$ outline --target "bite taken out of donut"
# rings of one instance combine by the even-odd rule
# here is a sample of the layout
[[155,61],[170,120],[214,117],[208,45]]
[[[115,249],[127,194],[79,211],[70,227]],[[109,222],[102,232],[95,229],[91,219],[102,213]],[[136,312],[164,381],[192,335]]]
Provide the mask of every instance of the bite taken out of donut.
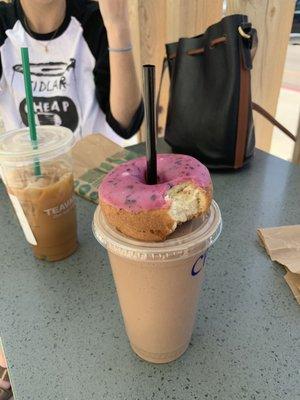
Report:
[[208,211],[212,200],[212,184],[209,172],[206,167],[194,158],[186,155],[170,154],[159,154],[157,158],[158,184],[148,186],[145,181],[146,165],[146,158],[142,157],[125,163],[117,167],[105,177],[99,188],[99,200],[100,206],[108,222],[118,230],[129,237],[144,241],[162,241],[175,230],[177,226]]

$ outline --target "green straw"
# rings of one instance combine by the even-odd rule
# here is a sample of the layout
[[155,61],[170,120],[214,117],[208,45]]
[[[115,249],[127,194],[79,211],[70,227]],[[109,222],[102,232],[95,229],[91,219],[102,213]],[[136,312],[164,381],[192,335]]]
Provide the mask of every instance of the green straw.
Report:
[[[30,67],[29,58],[28,47],[21,47],[21,52],[23,71],[25,89],[28,120],[29,130],[33,149],[37,149],[38,147],[37,134],[36,129],[34,112],[33,103],[33,99],[31,81]],[[36,176],[40,176],[41,174],[40,162],[37,157],[34,164],[34,172]]]

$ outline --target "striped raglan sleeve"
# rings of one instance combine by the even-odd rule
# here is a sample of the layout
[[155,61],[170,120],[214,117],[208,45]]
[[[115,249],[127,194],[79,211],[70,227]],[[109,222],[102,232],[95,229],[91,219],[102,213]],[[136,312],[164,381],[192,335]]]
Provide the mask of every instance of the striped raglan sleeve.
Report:
[[18,16],[16,8],[14,3],[6,3],[2,1],[0,1],[0,85],[2,81],[2,75],[3,70],[2,63],[2,47],[7,37],[6,32],[7,29],[11,29],[14,25],[18,19]]

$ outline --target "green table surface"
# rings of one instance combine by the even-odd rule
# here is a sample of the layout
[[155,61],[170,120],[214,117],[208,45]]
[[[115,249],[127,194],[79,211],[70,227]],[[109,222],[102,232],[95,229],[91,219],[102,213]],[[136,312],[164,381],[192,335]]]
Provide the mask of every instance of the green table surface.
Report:
[[131,351],[125,332],[106,251],[93,238],[91,226],[95,205],[77,197],[80,249],[64,262],[48,263],[35,260],[25,240],[2,184],[0,190],[0,332],[8,361],[10,374],[16,400],[88,400],[92,399],[131,400],[190,400],[194,399],[213,400],[261,400],[265,399],[295,400],[300,397],[299,370],[300,309],[283,278],[283,268],[270,260],[258,242],[256,228],[300,223],[300,168],[257,150],[251,166],[238,172],[213,173],[216,200],[222,211],[224,226],[222,235],[209,254],[204,283],[194,332],[189,349],[178,361],[165,365],[153,365],[139,359]]

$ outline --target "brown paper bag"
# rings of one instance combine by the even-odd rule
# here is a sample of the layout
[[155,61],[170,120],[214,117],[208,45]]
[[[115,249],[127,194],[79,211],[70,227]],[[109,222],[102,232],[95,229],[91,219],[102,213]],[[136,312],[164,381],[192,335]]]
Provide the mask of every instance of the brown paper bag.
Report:
[[88,136],[76,143],[72,150],[74,173],[75,180],[76,179],[83,175],[87,171],[94,168],[98,167],[105,158],[119,152],[123,150],[123,148],[105,137],[99,134],[93,134]]
[[284,266],[287,271],[287,273],[284,278],[289,286],[297,301],[300,305],[300,225],[295,225],[293,226],[288,226],[258,229],[258,234],[267,252],[272,260],[277,262]]
[[99,134],[94,134],[86,137],[77,143],[72,150],[75,192],[82,197],[97,204],[98,202],[98,188],[105,175],[118,165],[135,158],[139,155],[127,150]]
[[296,274],[300,274],[300,225],[294,225],[292,226],[288,226],[269,228],[258,229],[258,234],[265,247],[267,252],[270,256],[272,260],[277,262],[283,265],[291,272]]

